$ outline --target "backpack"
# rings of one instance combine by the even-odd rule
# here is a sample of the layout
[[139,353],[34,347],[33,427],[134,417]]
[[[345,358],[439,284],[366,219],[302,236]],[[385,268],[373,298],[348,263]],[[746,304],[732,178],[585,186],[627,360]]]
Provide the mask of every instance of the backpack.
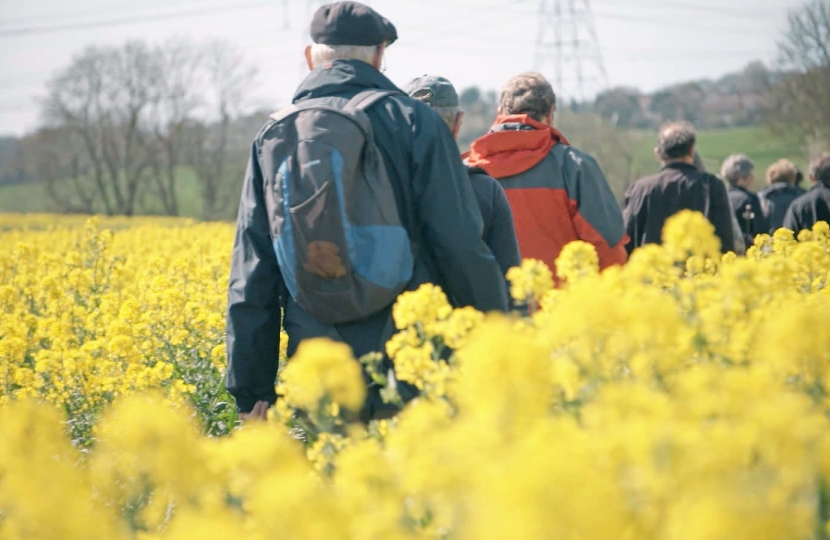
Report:
[[350,99],[329,97],[304,100],[271,115],[272,123],[265,126],[262,138],[260,161],[263,168],[265,198],[274,250],[286,287],[297,304],[321,322],[328,325],[357,321],[373,314],[392,304],[412,278],[414,262],[411,243],[399,215],[392,186],[379,149],[374,142],[371,123],[365,111],[394,92],[367,90]]

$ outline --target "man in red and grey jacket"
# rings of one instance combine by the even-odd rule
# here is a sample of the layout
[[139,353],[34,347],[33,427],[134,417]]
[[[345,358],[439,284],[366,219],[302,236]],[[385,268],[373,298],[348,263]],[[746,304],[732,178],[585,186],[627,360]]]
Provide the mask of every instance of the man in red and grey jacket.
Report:
[[549,82],[539,73],[527,72],[512,78],[501,92],[498,117],[488,133],[474,142],[466,156],[468,165],[482,168],[491,176],[499,180],[507,195],[514,217],[516,232],[522,257],[539,259],[551,267],[565,245],[571,241],[580,240],[593,244],[597,252],[601,268],[626,262],[627,256],[625,246],[627,242],[621,211],[599,166],[594,158],[572,147],[561,133],[552,126],[555,107],[555,95]]

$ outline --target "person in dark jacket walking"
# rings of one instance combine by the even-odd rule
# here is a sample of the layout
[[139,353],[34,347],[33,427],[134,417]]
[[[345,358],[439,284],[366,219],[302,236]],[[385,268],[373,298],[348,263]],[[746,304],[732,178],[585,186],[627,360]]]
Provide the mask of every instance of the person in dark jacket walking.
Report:
[[555,109],[555,95],[549,82],[541,74],[529,72],[515,76],[507,82],[500,95],[499,114],[489,132],[472,143],[467,159],[468,165],[481,168],[498,180],[504,189],[512,210],[521,256],[541,260],[553,270],[555,260],[568,242],[579,240],[592,244],[596,250],[601,268],[625,263],[627,255],[623,246],[627,243],[619,206],[600,167],[594,158],[570,145],[567,140],[553,125]]
[[813,186],[809,191],[795,199],[791,204],[784,218],[783,226],[797,233],[801,230],[810,228],[819,221],[824,221],[830,224],[830,153],[825,152],[815,157],[810,163],[809,176]]
[[[504,191],[497,181],[480,168],[468,168],[468,173],[483,221],[484,226],[482,237],[494,255],[504,275],[511,268],[522,264],[510,206]],[[404,89],[410,96],[429,105],[447,124],[456,140],[462,124],[463,113],[460,108],[456,90],[449,80],[442,77],[425,75],[410,81]]]
[[639,179],[630,186],[625,195],[624,220],[630,241],[627,246],[629,253],[636,248],[649,243],[661,243],[662,229],[667,219],[682,210],[687,209],[702,212],[713,225],[723,252],[731,251],[735,245],[732,224],[732,213],[726,189],[722,181],[713,175],[698,170],[694,165],[696,134],[694,128],[686,122],[673,122],[663,126],[659,132],[655,153],[662,165],[659,173]]
[[[315,44],[306,48],[306,59],[311,71],[292,98],[295,104],[322,97],[335,108],[369,88],[391,92],[365,112],[370,122],[372,139],[381,154],[400,218],[412,248],[414,263],[407,289],[411,290],[426,282],[440,285],[457,306],[472,306],[482,311],[507,311],[508,304],[506,283],[493,256],[481,238],[482,222],[467,174],[449,129],[428,106],[407,96],[379,71],[386,47],[398,38],[395,27],[372,9],[357,2],[340,2],[321,6],[312,17],[311,36]],[[268,156],[263,156],[263,137],[275,124],[271,119],[254,141],[241,194],[228,295],[227,332],[228,371],[226,384],[244,418],[264,418],[267,408],[274,403],[281,320],[289,339],[288,354],[293,355],[302,340],[314,337],[326,337],[347,343],[357,356],[382,349],[394,330],[390,305],[363,319],[334,325],[323,324],[302,308],[288,291],[283,275],[286,270],[278,264],[270,227],[275,217],[266,200],[273,200],[273,194],[265,194],[265,182],[279,174]],[[378,388],[370,388],[361,417],[365,420],[392,414],[380,398]]]
[[[747,247],[740,229],[740,227],[735,215],[734,209],[731,209],[730,213],[733,233],[734,247],[734,252],[739,255],[745,255]],[[704,162],[697,149],[696,148],[693,158],[693,165],[699,172],[707,172]]]
[[785,159],[781,159],[770,165],[766,172],[767,187],[757,193],[763,211],[768,223],[770,235],[783,226],[784,218],[791,203],[806,192],[795,185],[800,172],[792,161]]
[[726,158],[721,167],[721,175],[728,184],[728,193],[735,216],[739,224],[747,246],[753,245],[755,236],[768,231],[769,227],[761,206],[758,196],[749,190],[754,181],[754,163],[744,154],[735,154]]

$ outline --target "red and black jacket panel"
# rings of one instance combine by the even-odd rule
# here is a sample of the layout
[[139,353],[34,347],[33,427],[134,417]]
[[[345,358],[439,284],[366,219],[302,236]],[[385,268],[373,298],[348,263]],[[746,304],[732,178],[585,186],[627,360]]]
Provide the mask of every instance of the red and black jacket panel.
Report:
[[565,245],[572,241],[581,240],[594,245],[602,268],[615,264],[624,264],[627,258],[625,246],[627,242],[621,210],[597,162],[590,156],[567,145],[556,144],[540,163],[525,171],[511,176],[498,178],[508,198],[514,217],[516,233],[522,257],[542,260],[554,270],[554,262]]

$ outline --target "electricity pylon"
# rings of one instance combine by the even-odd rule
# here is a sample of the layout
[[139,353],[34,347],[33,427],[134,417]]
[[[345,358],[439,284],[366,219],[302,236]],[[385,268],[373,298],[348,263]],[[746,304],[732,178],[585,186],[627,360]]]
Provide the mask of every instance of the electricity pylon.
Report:
[[535,69],[550,78],[557,96],[568,100],[585,101],[607,86],[607,76],[603,62],[602,53],[594,24],[593,15],[588,0],[540,0],[538,9],[539,21],[535,53]]

